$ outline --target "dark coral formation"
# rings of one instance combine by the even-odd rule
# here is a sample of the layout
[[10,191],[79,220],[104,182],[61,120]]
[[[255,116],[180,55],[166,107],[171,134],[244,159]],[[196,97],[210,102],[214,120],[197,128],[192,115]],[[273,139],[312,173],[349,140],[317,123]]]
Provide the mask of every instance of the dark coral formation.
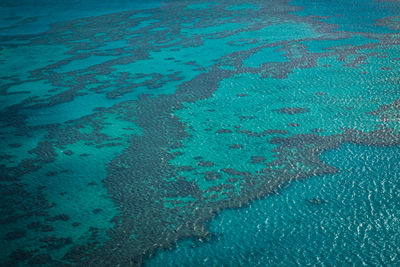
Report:
[[51,254],[45,253],[47,254],[39,254],[31,258],[31,260],[29,260],[29,264],[32,265],[43,265],[52,263],[52,259],[50,255]]
[[243,146],[239,144],[232,144],[232,146],[231,144],[229,148],[234,149],[239,149],[243,148]]
[[233,131],[229,129],[219,129],[215,132],[218,133],[232,133]]
[[278,113],[293,115],[296,114],[305,113],[311,111],[307,108],[293,107],[285,107],[287,108],[283,108],[274,110],[272,111],[276,111]]
[[[206,12],[209,19],[201,20],[194,25],[194,29],[221,25],[218,17],[227,17],[224,23],[237,22],[239,12],[225,9],[236,1],[225,1],[207,11],[188,11],[185,3],[177,1],[158,9],[146,11],[159,22],[134,30],[141,23],[141,18],[134,18],[140,11],[125,12],[55,24],[48,32],[26,38],[33,44],[42,45],[63,43],[69,45],[68,58],[31,72],[33,79],[47,81],[59,89],[45,99],[37,98],[26,99],[23,103],[8,107],[0,116],[3,124],[16,128],[11,134],[26,136],[35,131],[45,131],[46,135],[17,166],[2,165],[0,180],[9,183],[0,189],[0,205],[7,215],[1,218],[1,223],[8,224],[27,219],[34,220],[24,224],[26,229],[51,235],[39,239],[44,247],[41,252],[20,250],[10,253],[10,260],[27,264],[59,264],[50,252],[62,248],[68,250],[62,260],[74,265],[106,266],[111,265],[132,266],[141,264],[144,258],[157,249],[171,247],[180,239],[190,237],[209,238],[206,222],[222,209],[241,207],[250,201],[279,191],[291,181],[312,176],[337,172],[336,168],[325,164],[319,157],[320,153],[347,143],[382,146],[400,145],[400,136],[393,129],[382,127],[368,133],[345,128],[343,133],[327,136],[318,135],[323,129],[313,129],[312,133],[292,134],[286,129],[262,129],[254,131],[224,125],[208,126],[201,132],[226,137],[237,134],[243,137],[274,145],[274,161],[267,162],[265,156],[257,155],[242,159],[264,167],[255,172],[238,169],[234,166],[223,166],[205,156],[194,157],[185,151],[183,141],[191,137],[191,125],[174,114],[185,109],[187,104],[211,98],[222,80],[243,73],[262,73],[263,77],[284,78],[295,69],[316,67],[318,57],[333,55],[343,58],[357,53],[357,48],[312,54],[300,45],[300,57],[293,56],[292,49],[301,42],[290,40],[267,44],[247,50],[234,51],[214,61],[212,66],[203,66],[192,60],[183,64],[194,67],[201,73],[186,80],[183,73],[175,71],[168,73],[113,73],[114,67],[150,58],[150,53],[166,48],[178,50],[185,47],[200,47],[209,36],[205,34],[186,36],[180,33],[185,28],[180,25],[198,17],[202,18]],[[48,211],[55,206],[44,199],[41,187],[35,192],[28,191],[21,180],[25,175],[34,173],[56,160],[62,153],[72,158],[76,152],[67,148],[80,142],[93,150],[121,147],[121,151],[106,163],[107,174],[102,182],[119,212],[113,219],[114,227],[107,232],[107,241],[100,243],[100,230],[92,226],[89,230],[89,236],[84,244],[75,244],[71,238],[53,235],[56,223],[66,223],[78,228],[86,222],[71,222],[68,214],[55,215]],[[34,126],[27,126],[27,116],[19,111],[28,108],[31,112],[73,101],[89,93],[105,94],[108,99],[118,99],[143,88],[156,95],[142,94],[137,99],[119,102],[110,107],[97,107],[92,114],[63,123]],[[297,9],[280,1],[262,5],[260,9],[249,11],[254,18],[272,16],[278,11],[282,20],[307,23],[325,34],[335,36],[332,26],[307,17],[298,17],[289,13]],[[242,61],[260,49],[281,45],[290,61],[282,63],[267,62],[256,68],[244,67]],[[79,70],[59,74],[56,70],[76,60],[86,59],[91,55],[118,55],[114,59]],[[134,128],[129,127],[117,128],[121,133],[116,137],[102,131],[108,127],[107,116],[114,116],[141,129],[140,133],[130,133]],[[370,113],[384,121],[398,115],[400,102],[396,101]],[[127,41],[138,46],[139,50],[128,46],[108,51],[101,48],[109,39],[116,41]],[[211,38],[222,39],[242,32],[259,30],[267,25],[252,25],[251,27],[216,34]],[[273,110],[278,113],[292,115],[310,112],[308,108],[294,106]],[[249,146],[244,142],[233,140],[225,146],[231,152],[242,152]],[[25,228],[5,233],[5,238],[10,241],[24,238],[27,233]],[[198,173],[207,183],[220,182],[205,189],[186,174]],[[191,165],[175,165],[171,162],[179,156],[186,155],[196,161]],[[159,94],[157,90],[174,82],[180,82],[174,92]],[[45,176],[53,180],[66,174],[68,170],[46,171]],[[257,39],[228,42],[232,46],[242,47],[246,44],[257,44]],[[236,114],[240,122],[255,121],[258,117]],[[161,26],[169,29],[151,35],[145,33]],[[250,97],[250,92],[234,95],[242,101]],[[366,57],[358,57],[349,67],[362,63]],[[97,216],[104,215],[101,208],[95,208],[91,212]],[[312,204],[322,204],[323,200],[315,198],[307,201]],[[17,141],[7,145],[14,149],[21,147]],[[82,160],[92,157],[90,153],[80,153]],[[103,36],[95,34],[103,32],[106,25],[111,30]],[[207,109],[208,114],[218,114],[218,109]],[[11,160],[11,155],[1,155],[2,159]],[[91,187],[102,183],[98,181],[88,183]],[[290,127],[300,127],[298,123],[289,123]],[[108,80],[100,80],[99,75],[106,75]],[[88,85],[100,84],[88,90]],[[395,42],[387,39],[387,46]],[[321,98],[326,93],[316,92]],[[166,16],[175,19],[163,21]],[[25,81],[16,81],[12,84],[21,84]],[[195,200],[184,202],[185,197]],[[44,219],[38,222],[35,215]],[[168,61],[178,61],[169,56]],[[240,192],[235,191],[239,183]]]
[[5,236],[5,240],[9,241],[18,239],[22,238],[26,236],[26,230],[20,229],[22,230],[11,231],[13,232],[8,232]]
[[196,164],[201,167],[211,167],[215,165],[213,162],[209,161],[200,161]]
[[65,214],[61,214],[51,217],[46,218],[45,220],[49,222],[60,221],[67,221],[69,220],[69,216]]
[[266,161],[267,159],[265,157],[261,156],[252,156],[251,159],[250,163],[261,163]]
[[221,174],[217,172],[211,171],[209,172],[204,172],[205,178],[208,181],[210,181],[218,179],[221,177]]

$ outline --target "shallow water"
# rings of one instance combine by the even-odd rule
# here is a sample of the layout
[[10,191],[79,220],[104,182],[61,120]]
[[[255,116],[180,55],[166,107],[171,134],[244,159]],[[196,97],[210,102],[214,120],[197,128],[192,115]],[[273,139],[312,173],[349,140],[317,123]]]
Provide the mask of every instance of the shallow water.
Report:
[[199,266],[242,265],[248,266],[303,265],[360,265],[395,266],[399,264],[399,179],[400,19],[400,4],[396,1],[276,1],[129,1],[103,2],[86,0],[67,3],[60,1],[2,1],[0,15],[0,146],[1,182],[0,207],[0,264],[5,266],[46,265]]

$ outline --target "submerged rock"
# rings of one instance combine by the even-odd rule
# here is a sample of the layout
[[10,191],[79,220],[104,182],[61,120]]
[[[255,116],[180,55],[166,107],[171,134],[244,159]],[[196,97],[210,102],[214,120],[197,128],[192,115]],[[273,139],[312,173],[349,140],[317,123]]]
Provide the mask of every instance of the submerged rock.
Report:
[[327,203],[329,201],[319,198],[311,198],[313,199],[308,199],[307,202],[314,205],[319,205]]

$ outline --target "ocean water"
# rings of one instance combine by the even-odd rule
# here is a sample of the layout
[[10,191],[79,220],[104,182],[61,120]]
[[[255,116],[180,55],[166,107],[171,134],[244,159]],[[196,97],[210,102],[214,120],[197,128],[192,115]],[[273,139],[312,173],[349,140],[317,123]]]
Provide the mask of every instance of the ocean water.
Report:
[[400,162],[400,2],[379,0],[304,1],[300,0],[124,1],[36,1],[22,0],[0,2],[0,260],[1,266],[327,266],[398,266],[400,262],[400,190],[399,186]]
[[[391,266],[398,262],[399,226],[398,222],[399,210],[399,195],[400,151],[398,147],[383,148],[377,147],[364,147],[352,144],[347,144],[323,154],[322,159],[336,166],[340,171],[336,174],[315,177],[294,182],[278,193],[251,203],[246,208],[225,210],[215,217],[208,225],[213,235],[208,241],[200,241],[196,239],[188,239],[181,242],[173,249],[160,252],[148,261],[146,266],[275,266],[303,266],[307,265],[328,266],[366,265],[371,266]],[[386,175],[381,175],[384,168]]]

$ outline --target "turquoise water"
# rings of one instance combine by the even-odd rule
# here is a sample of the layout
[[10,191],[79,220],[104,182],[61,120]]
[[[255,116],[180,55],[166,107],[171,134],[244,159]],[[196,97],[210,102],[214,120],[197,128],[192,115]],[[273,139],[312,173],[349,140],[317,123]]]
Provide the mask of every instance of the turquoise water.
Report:
[[398,262],[399,224],[397,219],[399,215],[399,195],[400,151],[398,147],[383,148],[375,147],[365,147],[348,144],[323,154],[322,159],[338,168],[339,174],[320,176],[294,182],[277,194],[253,202],[243,209],[223,211],[208,224],[213,236],[208,241],[190,240],[181,241],[174,250],[162,251],[149,260],[147,266],[158,266],[162,265],[173,266],[215,266],[222,265],[249,266],[310,265],[333,266],[361,265],[376,266],[393,266]]
[[399,211],[400,78],[400,5],[398,1],[357,0],[323,1],[238,0],[188,1],[31,1],[2,1],[0,5],[0,239],[0,266],[161,266],[301,266],[306,265],[329,266],[399,266]]

